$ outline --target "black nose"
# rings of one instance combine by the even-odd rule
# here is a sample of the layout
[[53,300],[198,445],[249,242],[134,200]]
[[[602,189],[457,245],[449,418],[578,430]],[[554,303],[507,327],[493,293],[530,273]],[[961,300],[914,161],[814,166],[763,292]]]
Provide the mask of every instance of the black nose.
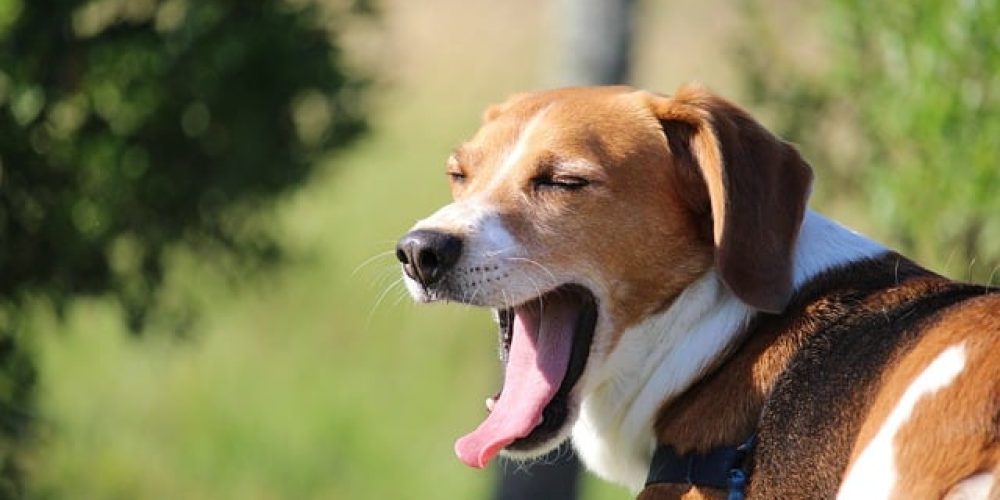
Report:
[[396,257],[403,265],[405,273],[426,287],[436,282],[453,267],[459,259],[462,249],[462,240],[455,236],[445,233],[427,230],[416,230],[408,233],[398,242],[396,249]]

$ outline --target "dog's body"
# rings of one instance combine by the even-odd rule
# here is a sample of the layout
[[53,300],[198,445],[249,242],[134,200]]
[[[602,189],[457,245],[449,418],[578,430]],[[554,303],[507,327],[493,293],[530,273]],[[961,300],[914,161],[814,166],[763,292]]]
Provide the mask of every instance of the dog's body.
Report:
[[411,292],[420,301],[451,300],[495,308],[501,321],[501,343],[506,372],[503,392],[488,401],[491,413],[483,424],[456,444],[456,453],[469,465],[482,467],[501,449],[516,457],[544,453],[571,435],[581,457],[598,475],[641,491],[640,499],[717,497],[723,490],[683,481],[644,485],[655,449],[664,447],[679,456],[700,455],[756,437],[745,463],[752,498],[1000,498],[1000,294],[991,288],[949,282],[864,237],[805,209],[812,173],[794,149],[771,135],[738,108],[702,90],[688,86],[670,98],[622,87],[570,89],[521,95],[487,111],[483,128],[448,161],[456,202],[418,223],[397,248]]

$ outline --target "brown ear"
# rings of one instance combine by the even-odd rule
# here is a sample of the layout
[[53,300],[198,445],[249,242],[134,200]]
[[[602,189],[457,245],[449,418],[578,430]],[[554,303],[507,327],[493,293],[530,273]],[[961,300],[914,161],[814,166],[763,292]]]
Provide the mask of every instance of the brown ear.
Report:
[[672,149],[679,147],[688,151],[671,151],[675,158],[685,155],[696,163],[706,186],[711,209],[716,266],[723,280],[742,301],[760,310],[775,313],[782,311],[790,300],[793,284],[793,250],[804,214],[812,178],[811,170],[794,147],[778,139],[741,109],[697,86],[684,86],[672,97],[650,96],[650,106],[663,125]]

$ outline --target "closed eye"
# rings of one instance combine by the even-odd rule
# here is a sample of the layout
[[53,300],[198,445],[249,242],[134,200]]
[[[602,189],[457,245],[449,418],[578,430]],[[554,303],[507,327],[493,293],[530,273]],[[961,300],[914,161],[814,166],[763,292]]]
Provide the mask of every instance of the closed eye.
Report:
[[575,176],[557,175],[542,175],[532,179],[535,189],[556,189],[570,191],[574,191],[579,190],[591,184],[587,179]]
[[456,150],[446,161],[446,174],[451,182],[455,184],[462,184],[466,179],[466,175],[464,170],[462,167],[458,157],[460,153],[460,150]]

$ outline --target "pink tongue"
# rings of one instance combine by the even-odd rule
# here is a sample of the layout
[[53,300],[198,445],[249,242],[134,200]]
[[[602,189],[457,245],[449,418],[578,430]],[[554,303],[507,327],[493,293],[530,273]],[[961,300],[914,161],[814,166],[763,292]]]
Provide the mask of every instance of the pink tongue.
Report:
[[476,430],[456,441],[455,450],[460,460],[471,467],[482,468],[502,449],[517,439],[527,436],[541,422],[543,410],[555,395],[567,370],[578,311],[571,300],[554,294],[545,298],[540,311],[537,303],[515,308],[513,333],[502,392],[492,411]]

